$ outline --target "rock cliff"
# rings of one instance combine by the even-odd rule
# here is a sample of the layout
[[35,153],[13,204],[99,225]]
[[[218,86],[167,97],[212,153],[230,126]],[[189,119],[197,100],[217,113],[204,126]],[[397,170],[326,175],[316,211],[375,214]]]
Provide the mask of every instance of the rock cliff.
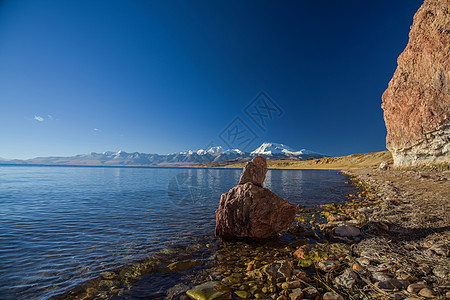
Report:
[[426,0],[415,15],[409,36],[409,41],[405,49],[398,59],[398,66],[387,88],[382,97],[383,102],[382,106],[387,129],[386,145],[393,155],[395,165],[399,166],[450,162],[450,29],[450,0]]

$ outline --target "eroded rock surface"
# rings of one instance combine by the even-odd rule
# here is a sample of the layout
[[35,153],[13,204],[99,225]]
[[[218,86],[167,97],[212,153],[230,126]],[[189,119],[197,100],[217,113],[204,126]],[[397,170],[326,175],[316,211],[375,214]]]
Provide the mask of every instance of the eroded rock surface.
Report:
[[240,180],[238,185],[232,188],[229,192],[222,194],[218,208],[216,212],[216,226],[215,230],[216,236],[224,238],[249,238],[257,240],[276,237],[281,232],[288,229],[294,220],[297,210],[296,206],[278,196],[267,188],[262,187],[267,169],[266,160],[261,156],[257,156],[244,167]]
[[244,184],[250,182],[257,186],[262,187],[264,182],[267,170],[267,166],[266,161],[262,156],[257,156],[254,158],[245,165],[242,173],[240,179],[239,184]]
[[398,59],[398,66],[382,98],[383,102],[384,116],[388,133],[386,143],[393,156],[395,165],[410,165],[449,162],[450,158],[450,21],[450,0],[426,0],[415,15],[409,36],[409,41],[405,49]]
[[268,189],[257,186],[251,183],[247,183],[233,187],[228,193],[222,194],[218,210],[216,212],[216,227],[215,232],[217,236],[225,238],[242,237],[247,237],[258,240],[275,237],[283,230],[287,230],[294,220],[297,210],[296,206],[278,196]]

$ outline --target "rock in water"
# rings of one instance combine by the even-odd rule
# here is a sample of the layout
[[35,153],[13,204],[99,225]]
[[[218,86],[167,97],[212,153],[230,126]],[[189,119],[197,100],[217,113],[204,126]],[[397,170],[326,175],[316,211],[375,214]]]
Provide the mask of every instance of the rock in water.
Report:
[[257,156],[254,158],[245,165],[242,173],[240,179],[239,184],[244,184],[250,182],[257,186],[262,187],[264,182],[267,170],[267,166],[266,161],[262,156]]
[[216,236],[224,238],[233,238],[237,237],[246,238],[251,238],[257,240],[275,237],[282,231],[288,229],[294,220],[297,210],[296,206],[278,196],[268,189],[263,187],[267,167],[265,159],[261,156],[256,156],[253,160],[248,163],[244,168],[238,185],[234,187],[227,193],[222,194],[219,205],[219,207],[216,211],[216,226],[215,230]]
[[224,238],[243,237],[248,237],[256,240],[276,237],[282,230],[287,230],[294,220],[297,210],[296,206],[278,196],[268,189],[257,186],[251,183],[247,183],[233,187],[228,193],[222,194],[219,206],[216,212],[216,226],[215,230],[216,236]]
[[391,80],[387,89],[382,96],[385,121],[388,133],[386,140],[387,147],[392,153],[395,165],[409,165],[450,162],[450,20],[450,0],[426,0],[415,15],[409,36],[409,41],[405,49],[398,59],[398,66]]

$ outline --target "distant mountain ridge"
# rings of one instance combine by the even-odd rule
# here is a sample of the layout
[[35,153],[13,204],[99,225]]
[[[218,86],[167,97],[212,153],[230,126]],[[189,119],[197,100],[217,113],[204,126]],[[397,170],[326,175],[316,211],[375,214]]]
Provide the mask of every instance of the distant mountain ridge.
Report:
[[302,160],[326,157],[325,155],[304,149],[297,151],[283,144],[273,143],[264,143],[252,152],[245,152],[238,149],[224,149],[222,146],[212,147],[208,149],[190,150],[165,155],[134,152],[130,153],[122,151],[115,152],[109,151],[100,153],[92,152],[88,154],[82,154],[69,157],[41,157],[25,160],[15,160],[1,161],[0,164],[15,164],[56,165],[98,166],[179,166],[186,166],[201,163],[219,162],[233,160],[242,160],[249,159],[257,155],[261,155],[269,159],[281,159]]

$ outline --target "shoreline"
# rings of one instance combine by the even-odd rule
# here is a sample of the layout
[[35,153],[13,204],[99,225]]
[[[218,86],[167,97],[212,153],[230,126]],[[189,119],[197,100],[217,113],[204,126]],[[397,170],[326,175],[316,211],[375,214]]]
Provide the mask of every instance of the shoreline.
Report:
[[[186,293],[200,297],[204,283],[221,288],[225,299],[275,299],[279,300],[314,299],[450,299],[450,267],[449,258],[450,217],[444,213],[450,211],[450,199],[446,192],[450,189],[450,171],[423,171],[359,169],[343,172],[360,191],[347,196],[349,200],[344,204],[326,204],[311,208],[299,209],[295,223],[279,239],[261,242],[243,241],[226,242],[212,237],[209,243],[194,245],[203,258],[189,256],[183,251],[156,263],[143,262],[134,267],[111,271],[86,285],[89,289],[79,288],[53,299],[91,299],[100,298],[129,299],[135,289],[151,289],[149,277],[159,274],[173,274],[180,277],[179,282],[161,292],[159,299],[189,299]],[[270,270],[284,267],[286,272],[279,275],[273,274]],[[123,274],[130,276],[124,286]]]

